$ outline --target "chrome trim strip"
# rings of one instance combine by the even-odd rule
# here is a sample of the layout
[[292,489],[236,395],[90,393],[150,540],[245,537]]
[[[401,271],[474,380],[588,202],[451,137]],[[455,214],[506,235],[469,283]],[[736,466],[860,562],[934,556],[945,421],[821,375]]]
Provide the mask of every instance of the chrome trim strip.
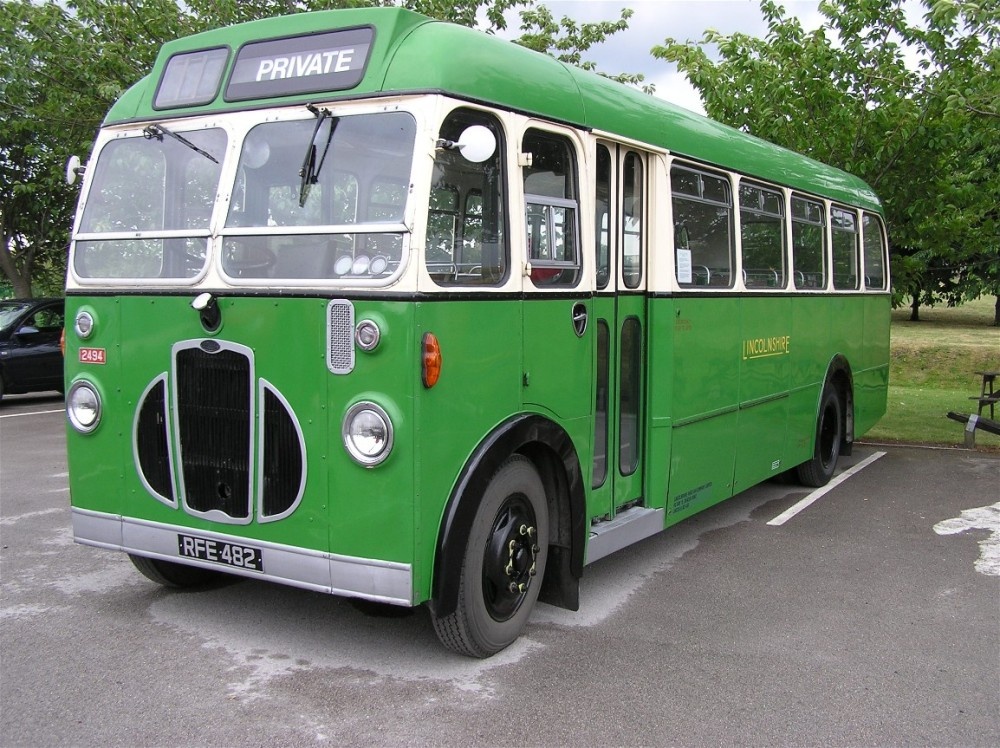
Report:
[[[275,582],[309,590],[412,607],[412,568],[410,564],[349,556],[301,548],[254,539],[160,523],[87,510],[73,507],[71,511],[74,539],[78,543]],[[179,557],[177,533],[259,548],[262,552],[264,573]]]

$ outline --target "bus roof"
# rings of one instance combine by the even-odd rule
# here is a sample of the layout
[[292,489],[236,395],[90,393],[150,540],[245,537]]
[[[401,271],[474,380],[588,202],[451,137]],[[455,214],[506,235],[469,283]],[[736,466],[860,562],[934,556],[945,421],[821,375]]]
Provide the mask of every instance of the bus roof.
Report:
[[[402,8],[370,8],[309,12],[239,24],[168,42],[161,50],[150,74],[123,94],[106,117],[105,124],[210,112],[368,96],[437,92],[595,130],[612,133],[716,166],[731,168],[754,177],[880,212],[879,200],[871,188],[855,176],[734,129],[647,94],[496,37],[458,25],[433,20]],[[269,39],[280,40],[351,28],[372,30],[367,58],[347,88],[333,92],[284,93],[254,98],[253,92],[235,98],[225,84],[244,45]],[[229,50],[215,89],[196,104],[153,107],[169,61],[178,54],[212,49]]]

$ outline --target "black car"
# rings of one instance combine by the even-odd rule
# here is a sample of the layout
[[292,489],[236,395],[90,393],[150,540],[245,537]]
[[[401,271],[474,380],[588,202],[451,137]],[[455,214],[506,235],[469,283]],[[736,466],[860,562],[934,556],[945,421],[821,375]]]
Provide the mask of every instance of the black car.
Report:
[[0,399],[7,394],[47,391],[64,391],[63,365],[63,357],[60,343],[64,325],[64,300],[55,298],[13,299],[0,300]]

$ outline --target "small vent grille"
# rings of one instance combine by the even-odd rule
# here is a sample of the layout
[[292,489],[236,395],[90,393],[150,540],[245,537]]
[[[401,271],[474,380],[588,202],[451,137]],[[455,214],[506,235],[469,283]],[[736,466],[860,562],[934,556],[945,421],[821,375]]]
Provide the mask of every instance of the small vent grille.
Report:
[[335,374],[348,374],[353,370],[355,361],[354,334],[354,308],[352,302],[345,300],[333,300],[328,306],[327,345],[327,362],[329,370]]

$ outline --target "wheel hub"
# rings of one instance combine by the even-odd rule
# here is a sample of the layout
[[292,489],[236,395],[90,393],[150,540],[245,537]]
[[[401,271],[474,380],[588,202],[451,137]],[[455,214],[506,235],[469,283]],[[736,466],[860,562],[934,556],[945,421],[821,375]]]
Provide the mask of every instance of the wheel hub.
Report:
[[485,552],[483,570],[484,594],[487,608],[494,619],[503,621],[511,617],[517,610],[530,586],[532,577],[537,574],[537,559],[540,549],[534,515],[528,502],[521,497],[511,497],[502,505],[495,518]]

